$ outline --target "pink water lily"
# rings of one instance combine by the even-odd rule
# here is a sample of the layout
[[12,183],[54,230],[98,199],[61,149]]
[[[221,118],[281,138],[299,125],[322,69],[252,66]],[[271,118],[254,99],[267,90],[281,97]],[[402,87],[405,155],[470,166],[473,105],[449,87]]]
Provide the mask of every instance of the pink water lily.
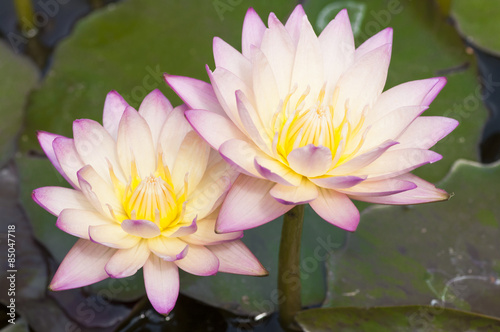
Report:
[[383,92],[391,55],[392,43],[392,28],[385,29],[356,48],[347,12],[343,9],[317,37],[303,9],[299,4],[284,25],[271,13],[266,27],[256,12],[249,8],[244,21],[241,53],[219,38],[215,37],[213,45],[216,68],[213,72],[207,69],[211,84],[189,78],[166,75],[166,80],[189,107],[186,117],[196,131],[230,163],[243,173],[232,187],[221,209],[216,226],[217,232],[230,232],[256,227],[281,215],[296,205],[308,203],[326,221],[353,232],[359,223],[359,213],[351,199],[382,204],[414,204],[448,199],[448,194],[409,172],[418,167],[442,159],[439,154],[428,149],[458,126],[458,122],[450,118],[421,116],[446,83],[443,77],[407,82]]
[[195,275],[206,276],[221,272],[254,275],[266,275],[266,271],[241,241],[242,231],[216,235],[214,228],[221,202],[237,175],[219,155],[194,132],[184,117],[185,105],[173,108],[168,100],[156,89],[146,97],[137,112],[114,90],[108,94],[104,107],[103,126],[92,120],[76,120],[73,124],[73,139],[45,132],[38,135],[41,146],[52,163],[74,188],[46,187],[35,189],[33,199],[46,210],[58,217],[56,225],[62,230],[80,238],[63,260],[50,285],[51,290],[61,290],[85,286],[109,277],[116,278],[129,277],[143,267],[146,291],[151,303],[158,312],[166,314],[174,307],[179,291],[179,279],[178,268]]

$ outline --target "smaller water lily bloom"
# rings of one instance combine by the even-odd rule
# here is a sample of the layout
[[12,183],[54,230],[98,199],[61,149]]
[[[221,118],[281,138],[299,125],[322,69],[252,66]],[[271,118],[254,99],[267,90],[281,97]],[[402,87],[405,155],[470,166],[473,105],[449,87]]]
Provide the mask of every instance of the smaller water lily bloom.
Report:
[[216,36],[213,43],[216,68],[213,72],[207,69],[211,84],[189,78],[166,75],[166,81],[189,107],[186,117],[196,131],[230,163],[244,174],[237,179],[223,204],[216,226],[217,232],[230,232],[256,227],[281,215],[296,205],[308,203],[326,221],[353,232],[359,223],[359,213],[351,199],[382,204],[413,204],[444,200],[449,197],[446,192],[409,173],[417,167],[438,161],[442,156],[428,149],[458,126],[458,122],[450,118],[421,116],[446,83],[446,79],[441,77],[407,82],[383,92],[391,56],[392,42],[392,28],[385,29],[356,48],[347,11],[343,9],[317,37],[302,7],[298,5],[284,25],[271,12],[267,28],[253,8],[248,10],[243,25],[241,53]]
[[221,202],[238,174],[194,132],[184,116],[185,106],[173,108],[168,100],[156,89],[144,99],[138,111],[128,105],[120,95],[113,91],[108,94],[104,107],[103,126],[92,120],[76,120],[73,124],[73,139],[41,131],[38,136],[41,146],[52,163],[74,188],[44,187],[33,191],[33,199],[46,210],[58,217],[56,225],[62,230],[80,238],[62,261],[50,285],[51,290],[63,290],[85,286],[107,278],[120,278],[130,276],[143,268],[146,291],[153,306],[159,313],[166,314],[172,310],[178,297],[179,287],[178,268],[195,275],[206,276],[221,272],[254,275],[266,275],[266,271],[241,240],[242,232],[216,234],[214,229]]

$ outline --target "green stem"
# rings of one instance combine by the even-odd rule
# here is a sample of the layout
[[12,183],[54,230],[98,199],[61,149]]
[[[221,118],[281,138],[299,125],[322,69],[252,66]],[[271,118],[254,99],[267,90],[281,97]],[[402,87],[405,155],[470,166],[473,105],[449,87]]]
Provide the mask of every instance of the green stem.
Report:
[[294,319],[295,314],[301,310],[301,289],[300,270],[299,266],[300,260],[300,247],[303,223],[304,215],[304,205],[297,205],[285,214],[281,237],[279,256],[278,279],[278,290],[280,295],[279,308],[279,319],[282,326],[287,330],[298,330],[299,328]]
[[24,35],[28,37],[33,37],[34,34],[36,34],[37,29],[32,21],[34,16],[34,12],[32,0],[14,0],[15,9],[19,24],[21,30]]

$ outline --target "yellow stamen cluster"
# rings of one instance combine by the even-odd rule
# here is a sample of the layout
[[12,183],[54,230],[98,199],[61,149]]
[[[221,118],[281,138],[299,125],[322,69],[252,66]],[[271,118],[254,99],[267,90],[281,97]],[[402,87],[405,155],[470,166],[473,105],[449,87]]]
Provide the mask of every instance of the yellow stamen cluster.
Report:
[[141,178],[138,173],[135,161],[131,162],[131,175],[129,181],[126,185],[119,181],[110,167],[110,172],[116,195],[120,200],[126,215],[119,219],[119,223],[125,219],[146,220],[153,221],[162,231],[169,229],[173,230],[186,225],[183,221],[187,191],[187,184],[185,181],[183,190],[181,194],[176,194],[169,169],[163,164],[161,154],[157,159],[157,168],[155,172],[149,176]]
[[295,86],[281,104],[275,114],[268,129],[268,134],[273,143],[274,153],[287,165],[287,155],[293,150],[310,144],[327,147],[332,153],[332,168],[339,165],[352,158],[362,147],[367,130],[362,131],[365,120],[367,106],[356,121],[350,118],[350,112],[348,102],[344,105],[342,121],[335,123],[335,108],[340,90],[336,88],[329,102],[325,99],[325,87],[322,88],[315,102],[305,103],[310,91],[309,87],[304,91],[295,104],[289,102],[297,90]]

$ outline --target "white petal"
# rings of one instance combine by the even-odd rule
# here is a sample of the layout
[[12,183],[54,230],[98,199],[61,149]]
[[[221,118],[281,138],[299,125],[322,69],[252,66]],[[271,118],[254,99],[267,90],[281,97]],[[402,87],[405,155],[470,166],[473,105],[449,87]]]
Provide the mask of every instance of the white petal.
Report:
[[223,143],[219,148],[219,152],[224,159],[229,163],[235,167],[238,171],[248,175],[261,178],[261,176],[256,169],[254,163],[255,158],[259,155],[263,155],[261,151],[252,143],[242,140],[235,139],[231,139]]
[[127,249],[118,250],[111,258],[108,262],[105,267],[106,272],[110,277],[115,278],[119,278],[128,277],[133,275],[143,266],[150,255],[146,242],[145,240],[141,241],[135,246],[131,248]]
[[138,237],[127,233],[121,228],[119,224],[106,224],[108,225],[89,226],[89,236],[92,242],[98,243],[108,247],[119,249],[128,249],[136,245],[142,239]]
[[90,240],[79,239],[65,257],[54,276],[49,287],[52,290],[56,291],[76,288],[86,286],[100,281],[107,278],[108,276],[104,268],[106,264],[117,250],[98,244],[92,243]]
[[302,178],[302,183],[298,186],[288,186],[277,183],[270,191],[270,194],[279,202],[283,204],[290,204],[295,205],[304,204],[309,202],[317,198],[318,194],[318,190],[316,185],[311,182],[306,178]]
[[342,192],[349,195],[364,196],[383,196],[390,195],[406,191],[411,190],[417,187],[413,182],[401,180],[396,178],[387,179],[376,181],[365,181],[359,184],[349,188],[341,189],[337,189],[337,191]]
[[220,234],[215,233],[215,226],[216,220],[215,218],[211,219],[206,218],[198,222],[198,228],[196,232],[192,234],[182,237],[181,239],[191,244],[200,245],[212,245],[219,244],[224,242],[231,241],[239,239],[243,236],[243,232],[236,232]]
[[118,127],[125,108],[129,107],[128,103],[124,99],[121,95],[116,92],[117,91],[112,90],[107,96],[105,101],[103,115],[103,125],[110,135],[116,140],[117,137]]
[[251,64],[249,60],[230,45],[223,40],[217,37],[215,37],[213,41],[213,50],[215,63],[216,67],[222,67],[235,74],[245,82],[246,84],[251,85]]
[[155,171],[156,165],[156,154],[150,129],[146,121],[134,109],[129,107],[125,111],[123,115],[119,126],[117,142],[118,157],[127,179],[130,175],[131,163],[135,161],[140,178],[147,177]]
[[211,246],[209,248],[217,257],[219,261],[219,271],[228,273],[248,275],[259,276],[264,276],[269,274],[259,261],[243,243],[242,241],[238,240],[237,241],[233,241]]
[[168,116],[173,109],[172,105],[166,97],[157,89],[155,89],[145,97],[141,104],[138,113],[144,118],[148,125],[150,129],[153,140],[156,148],[159,138],[161,130]]
[[128,234],[143,238],[150,238],[158,236],[161,234],[161,231],[157,225],[151,221],[147,220],[135,220],[127,219],[122,221],[121,228]]
[[187,243],[176,238],[169,238],[162,236],[157,237],[149,239],[148,244],[149,250],[159,257],[163,260],[168,261],[172,261],[176,260],[181,259],[188,253],[189,247]]
[[[296,6],[294,10],[290,15],[286,23],[285,27],[295,44],[297,44],[299,40],[300,36],[302,20],[307,18],[303,8],[300,4]],[[270,21],[269,25],[271,28],[271,23]]]
[[66,209],[95,210],[82,192],[72,189],[60,187],[42,187],[34,190],[32,194],[32,197],[36,203],[55,216],[59,216],[62,210]]
[[79,187],[77,172],[85,165],[81,159],[78,153],[74,144],[74,141],[75,140],[63,137],[59,137],[54,140],[52,144],[53,146],[55,155],[60,166],[65,175],[63,175],[73,187],[78,189]]
[[288,154],[287,159],[290,166],[297,173],[305,176],[312,177],[323,175],[330,169],[332,161],[332,154],[329,148],[321,146],[317,147],[312,144],[309,144],[303,147],[294,149]]
[[294,205],[285,205],[278,202],[269,194],[270,189],[276,184],[270,181],[250,177],[242,174],[237,179],[231,188],[221,208],[216,225],[216,231],[220,233],[239,231],[256,227],[272,220],[280,216],[292,208]]
[[329,189],[318,188],[319,193],[318,198],[311,202],[310,203],[311,206],[319,216],[334,225],[343,229],[350,231],[354,231],[357,227],[360,217],[359,212],[356,207],[346,195]]
[[185,177],[187,173],[188,194],[192,192],[195,189],[202,178],[206,168],[210,151],[210,146],[204,142],[202,138],[195,132],[193,131],[187,133],[179,148],[172,173],[172,181],[177,194],[184,188]]
[[249,8],[246,14],[243,25],[242,34],[242,52],[245,57],[250,58],[250,49],[252,45],[260,47],[264,32],[265,32],[266,28],[263,22],[259,16],[253,8]]
[[261,156],[256,156],[254,162],[255,167],[261,176],[271,181],[279,183],[283,185],[292,186],[296,186],[300,185],[302,179],[302,175],[296,173],[289,167],[274,159]]
[[64,209],[60,214],[56,222],[56,226],[65,232],[74,236],[89,240],[89,230],[88,230],[90,226],[105,225],[113,222],[104,217],[100,214],[94,211],[88,210],[68,209]]
[[186,256],[179,260],[173,261],[177,266],[183,270],[189,273],[200,276],[207,276],[216,274],[219,268],[219,262],[216,255],[214,254],[208,249],[203,246],[194,245],[190,245],[189,250]]
[[170,262],[164,261],[154,255],[150,255],[143,268],[144,272],[144,277],[146,292],[151,303],[157,312],[164,315],[168,314],[174,308],[179,292],[179,280],[178,269],[176,265]]
[[450,118],[433,116],[431,117],[418,117],[397,139],[400,144],[394,147],[394,149],[417,148],[424,149],[428,149],[430,148],[456,128],[459,124],[457,120]]

